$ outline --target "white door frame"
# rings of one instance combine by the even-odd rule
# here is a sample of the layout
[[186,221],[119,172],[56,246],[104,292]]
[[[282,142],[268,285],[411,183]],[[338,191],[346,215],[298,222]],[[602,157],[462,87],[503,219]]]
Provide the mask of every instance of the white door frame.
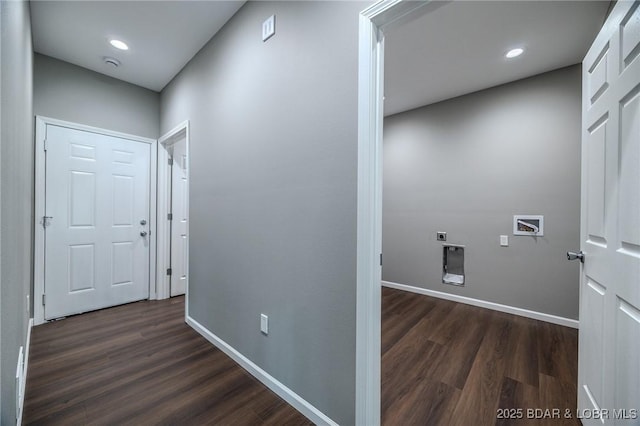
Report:
[[[158,244],[157,265],[158,289],[157,298],[160,299],[170,298],[170,280],[165,271],[171,266],[169,262],[170,256],[170,224],[167,218],[170,207],[169,205],[171,186],[170,187],[171,178],[168,172],[168,162],[169,156],[168,149],[175,143],[185,137],[187,157],[187,182],[189,182],[190,170],[190,158],[189,154],[190,144],[189,120],[181,123],[161,137],[158,141],[159,142],[158,151],[158,202],[157,219],[158,227],[157,240]],[[189,194],[187,194],[187,218],[189,213]],[[187,312],[188,304],[185,300],[185,313]],[[188,279],[187,281],[186,295],[188,295]],[[187,235],[189,227],[189,222],[187,219]],[[187,243],[187,261],[188,259],[188,245]],[[188,260],[186,268],[188,274]],[[184,298],[188,301],[188,296]]]
[[359,24],[358,114],[358,163],[357,194],[357,303],[356,326],[356,425],[380,425],[381,354],[381,253],[382,229],[381,225],[382,209],[382,144],[384,77],[384,30],[399,25],[416,16],[419,8],[422,14],[440,6],[428,0],[416,1],[392,0],[382,0],[361,12]]
[[35,160],[35,207],[34,230],[34,289],[33,293],[34,317],[34,325],[45,323],[43,303],[45,270],[45,231],[42,224],[42,219],[45,214],[45,172],[46,158],[44,149],[45,145],[47,125],[52,125],[140,142],[150,144],[150,199],[149,234],[150,251],[149,256],[149,299],[156,299],[156,200],[157,140],[90,126],[65,121],[36,115]]

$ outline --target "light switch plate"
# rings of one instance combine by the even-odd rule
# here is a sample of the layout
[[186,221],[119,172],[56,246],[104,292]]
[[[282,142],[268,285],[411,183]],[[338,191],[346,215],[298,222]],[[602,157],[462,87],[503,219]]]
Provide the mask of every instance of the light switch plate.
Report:
[[268,316],[264,314],[261,314],[260,319],[260,330],[263,334],[267,335],[268,333]]
[[500,235],[500,246],[507,247],[509,244],[508,239],[508,235]]
[[268,40],[270,38],[275,34],[275,15],[272,15],[263,22],[262,27],[262,36],[263,42]]

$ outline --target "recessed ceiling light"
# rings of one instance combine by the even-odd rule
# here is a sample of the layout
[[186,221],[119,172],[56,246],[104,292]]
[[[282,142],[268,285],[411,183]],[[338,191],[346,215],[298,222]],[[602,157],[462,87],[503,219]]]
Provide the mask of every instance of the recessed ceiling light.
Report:
[[129,49],[128,45],[124,42],[120,40],[115,39],[111,39],[110,42],[111,45],[116,48],[120,50],[127,50]]
[[524,49],[520,48],[516,48],[509,50],[505,55],[505,57],[509,59],[517,57],[521,55],[524,51]]

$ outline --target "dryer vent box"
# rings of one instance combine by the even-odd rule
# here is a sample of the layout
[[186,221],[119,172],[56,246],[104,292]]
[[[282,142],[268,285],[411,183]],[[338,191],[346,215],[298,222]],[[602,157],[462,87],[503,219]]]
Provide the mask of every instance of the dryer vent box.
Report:
[[465,250],[464,246],[459,245],[445,244],[443,247],[443,258],[442,281],[445,284],[460,286],[464,286],[465,282],[464,267],[464,254]]

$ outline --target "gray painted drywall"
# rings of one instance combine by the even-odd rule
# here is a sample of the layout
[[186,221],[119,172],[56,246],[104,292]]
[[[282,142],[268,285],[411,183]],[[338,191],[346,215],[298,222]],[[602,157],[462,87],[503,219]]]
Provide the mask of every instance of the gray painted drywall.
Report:
[[[565,251],[579,249],[581,87],[580,67],[577,65],[385,118],[384,126],[383,280],[465,296],[574,319],[578,318],[579,264],[566,261]],[[436,231],[448,231],[448,242],[466,245],[465,264],[466,286],[461,289],[441,283],[442,244],[436,240]],[[513,214],[544,214],[544,237],[536,237],[511,235]],[[500,234],[509,235],[510,247],[499,247]]]
[[34,113],[38,115],[155,139],[159,136],[160,121],[159,112],[159,93],[128,83],[43,55],[35,54],[34,63]]
[[29,3],[25,1],[0,1],[1,25],[1,91],[0,171],[1,217],[0,232],[0,248],[2,255],[0,265],[0,314],[2,326],[0,330],[1,413],[0,424],[5,425],[16,424],[16,398],[15,377],[19,348],[25,345],[28,325],[27,296],[30,292],[32,279],[32,267],[33,173],[34,155],[32,97],[32,68],[33,56],[29,8]]
[[[368,4],[360,2],[248,2],[161,93],[161,122],[163,134],[184,120],[190,120],[190,275],[189,308],[192,317],[335,421],[347,425],[355,422],[356,238],[357,120],[357,59],[358,15]],[[274,13],[276,17],[276,35],[264,44],[261,38],[261,22]],[[259,333],[260,313],[269,315],[269,336]]]

